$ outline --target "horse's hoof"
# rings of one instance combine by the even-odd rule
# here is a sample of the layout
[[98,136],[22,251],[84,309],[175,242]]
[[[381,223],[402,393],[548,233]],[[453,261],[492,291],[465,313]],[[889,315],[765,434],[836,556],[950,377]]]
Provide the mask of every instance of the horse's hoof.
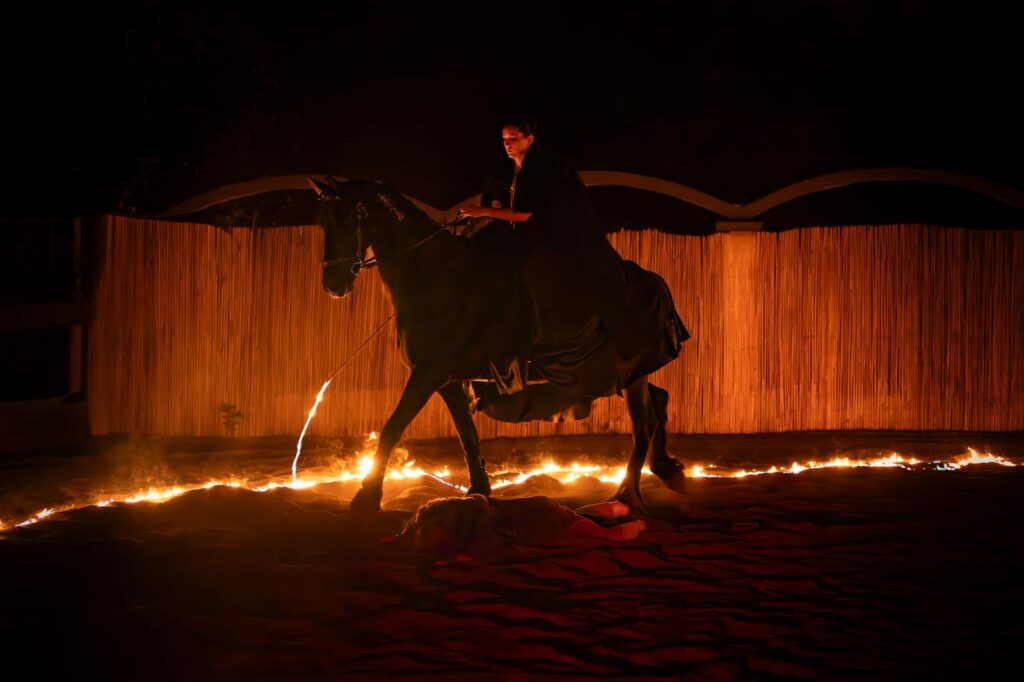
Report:
[[650,516],[650,512],[644,502],[639,497],[631,496],[621,496],[613,501],[616,503],[626,505],[628,508],[627,516]]
[[379,512],[382,498],[382,489],[378,488],[367,488],[363,487],[357,492],[350,504],[350,511],[355,514],[365,514]]
[[476,471],[471,471],[470,476],[470,486],[466,493],[467,495],[478,494],[488,497],[491,495],[491,488],[488,475],[483,468],[482,460],[479,467],[471,467]]
[[616,514],[621,517],[630,514],[642,514],[645,510],[645,506],[641,497],[638,487],[626,485],[619,488],[613,497],[608,500],[608,502],[617,505],[625,505],[629,509],[624,515],[621,511],[621,506],[618,507],[620,511]]
[[686,478],[684,465],[678,460],[672,457],[667,457],[651,463],[651,472],[655,474],[670,489],[678,493],[685,493],[685,484]]

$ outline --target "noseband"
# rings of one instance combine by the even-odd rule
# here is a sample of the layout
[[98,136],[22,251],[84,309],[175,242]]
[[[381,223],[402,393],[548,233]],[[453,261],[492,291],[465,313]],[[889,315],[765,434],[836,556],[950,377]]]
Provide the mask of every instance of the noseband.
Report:
[[[365,253],[363,231],[363,219],[369,215],[362,202],[357,202],[354,211],[356,215],[356,254],[352,256],[335,258],[322,261],[322,268],[344,263],[352,263],[351,268],[352,275],[357,275],[364,269],[378,266],[380,262],[377,256],[368,259],[364,257]],[[430,240],[437,235],[448,230],[449,225],[445,224],[440,226],[425,237],[392,253],[386,254],[389,258],[409,252]]]
[[365,251],[363,245],[364,241],[363,234],[363,219],[367,216],[367,212],[362,202],[357,202],[355,206],[356,220],[356,252],[354,256],[340,257],[322,261],[322,267],[325,268],[340,264],[351,263],[351,271],[353,275],[358,275],[363,269],[375,267],[380,263],[376,256],[368,259],[364,257]]

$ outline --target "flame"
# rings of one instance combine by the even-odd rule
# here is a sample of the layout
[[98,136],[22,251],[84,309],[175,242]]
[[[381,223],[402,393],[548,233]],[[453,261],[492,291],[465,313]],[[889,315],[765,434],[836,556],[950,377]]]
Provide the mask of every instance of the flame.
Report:
[[296,454],[292,464],[292,475],[293,481],[297,481],[297,465],[301,454],[303,441],[310,424],[316,413],[318,407],[322,401],[326,390],[332,381],[337,372],[326,380],[317,394],[314,404],[309,412],[305,423],[298,439],[296,449]]
[[[378,434],[372,431],[356,454],[344,460],[338,468],[317,474],[311,473],[301,479],[296,476],[294,460],[291,479],[258,483],[244,479],[213,479],[200,484],[151,487],[120,495],[101,494],[86,502],[46,508],[16,523],[0,519],[0,532],[16,527],[30,526],[55,514],[88,507],[107,507],[116,504],[163,503],[190,492],[222,487],[264,492],[280,489],[305,490],[324,484],[362,480],[373,470]],[[926,461],[894,452],[874,458],[860,459],[838,456],[822,461],[793,462],[787,466],[773,466],[757,469],[733,469],[721,468],[712,463],[691,465],[686,473],[691,478],[743,478],[751,476],[782,474],[793,475],[816,469],[879,468],[899,468],[910,470],[927,468],[938,471],[954,471],[975,465],[997,465],[1017,468],[1018,463],[999,455],[968,448],[966,453],[944,460]],[[537,476],[547,476],[566,484],[588,477],[606,483],[618,483],[625,475],[625,466],[614,467],[580,461],[563,464],[548,457],[527,470],[500,470],[491,473],[492,489],[496,490],[525,482]],[[393,481],[420,479],[426,477],[464,493],[469,488],[450,480],[452,476],[448,466],[428,472],[411,460],[406,449],[399,447],[394,450],[396,464],[388,468],[386,479]],[[328,381],[321,390],[321,395],[326,388]],[[645,468],[643,474],[651,473]]]
[[[59,511],[64,511],[63,509],[55,508],[47,508],[38,512],[28,519],[14,525],[17,527],[25,527],[34,524]],[[0,528],[6,528],[5,524],[4,526],[0,526]]]
[[[576,462],[566,465],[561,464],[549,459],[544,461],[534,468],[524,472],[506,471],[496,472],[491,476],[500,479],[491,483],[492,489],[498,489],[512,485],[518,485],[536,476],[543,475],[553,478],[562,483],[571,483],[585,476],[593,477],[603,482],[609,482],[618,483],[625,474],[625,467],[612,467],[580,463]],[[650,474],[649,470],[645,468],[642,473]],[[505,476],[510,476],[510,478],[501,478]]]
[[967,466],[979,464],[995,464],[1007,467],[1015,467],[1017,464],[1003,457],[986,452],[982,454],[972,448],[968,448],[968,453],[954,458],[950,461],[946,462],[933,462],[939,470],[957,470]]
[[698,464],[691,467],[687,473],[690,478],[742,478],[750,476],[778,474],[797,474],[810,470],[833,468],[901,468],[908,469],[921,465],[922,461],[914,457],[905,457],[896,452],[887,456],[870,459],[857,460],[846,457],[835,457],[823,462],[812,460],[805,462],[793,462],[787,467],[772,466],[764,469],[742,469],[730,471],[708,471],[715,468],[714,464],[702,465]]

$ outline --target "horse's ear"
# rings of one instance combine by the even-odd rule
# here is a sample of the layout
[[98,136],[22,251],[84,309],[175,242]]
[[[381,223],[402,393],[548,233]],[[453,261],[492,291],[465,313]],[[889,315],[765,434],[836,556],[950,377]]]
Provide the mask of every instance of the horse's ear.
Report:
[[308,179],[311,187],[320,199],[326,201],[338,199],[339,195],[337,185],[332,177],[327,177],[330,184],[319,181],[311,176]]

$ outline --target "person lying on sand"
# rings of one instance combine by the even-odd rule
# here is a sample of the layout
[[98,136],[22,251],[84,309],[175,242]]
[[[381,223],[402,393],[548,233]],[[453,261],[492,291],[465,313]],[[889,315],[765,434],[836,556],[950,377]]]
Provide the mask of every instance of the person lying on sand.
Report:
[[[574,512],[551,498],[540,496],[515,499],[494,499],[475,494],[464,497],[436,499],[420,507],[405,526],[400,537],[410,542],[417,551],[450,551],[508,543],[548,546],[569,545],[582,538],[592,538],[623,542],[635,540],[646,525],[641,519],[606,527]],[[608,502],[589,506],[580,511],[614,520],[628,515],[630,507],[620,502]]]

